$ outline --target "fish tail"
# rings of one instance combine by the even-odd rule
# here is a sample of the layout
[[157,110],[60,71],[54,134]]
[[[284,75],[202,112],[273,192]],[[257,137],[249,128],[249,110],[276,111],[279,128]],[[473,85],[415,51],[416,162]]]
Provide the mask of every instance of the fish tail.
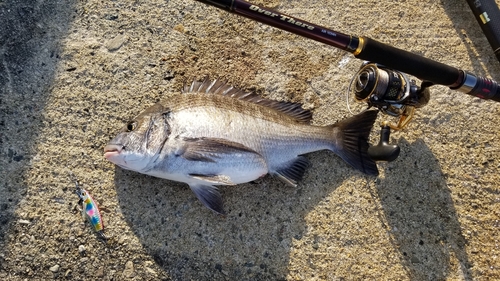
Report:
[[355,168],[366,174],[375,176],[379,174],[375,161],[368,155],[368,151],[369,145],[368,141],[370,133],[378,113],[378,111],[370,110],[341,121],[334,125],[333,126],[333,133],[336,145],[334,150],[342,159]]

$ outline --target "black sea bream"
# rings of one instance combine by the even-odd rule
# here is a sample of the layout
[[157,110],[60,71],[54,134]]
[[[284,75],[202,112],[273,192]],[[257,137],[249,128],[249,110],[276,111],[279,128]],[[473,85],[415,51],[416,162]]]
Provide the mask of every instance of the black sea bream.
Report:
[[219,213],[223,213],[223,205],[217,185],[234,185],[252,181],[269,173],[276,176],[291,185],[296,185],[303,175],[308,163],[303,154],[321,150],[331,150],[355,168],[369,175],[377,175],[378,171],[375,163],[367,154],[368,145],[367,141],[378,111],[367,111],[333,125],[321,127],[308,124],[312,115],[310,111],[302,109],[300,104],[274,101],[262,98],[253,93],[246,93],[223,82],[204,80],[184,87],[183,93],[151,106],[138,116],[126,124],[122,130],[104,149],[105,158],[123,168],[166,179],[187,183],[199,199],[209,208]]

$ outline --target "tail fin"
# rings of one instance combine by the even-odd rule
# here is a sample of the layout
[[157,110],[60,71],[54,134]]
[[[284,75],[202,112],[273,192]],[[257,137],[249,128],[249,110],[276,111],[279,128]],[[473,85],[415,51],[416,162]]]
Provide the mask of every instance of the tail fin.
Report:
[[344,120],[333,125],[334,130],[334,134],[339,145],[335,152],[345,161],[355,168],[369,175],[378,175],[378,170],[375,161],[371,159],[367,152],[369,146],[368,141],[370,132],[377,116],[378,111],[370,110]]

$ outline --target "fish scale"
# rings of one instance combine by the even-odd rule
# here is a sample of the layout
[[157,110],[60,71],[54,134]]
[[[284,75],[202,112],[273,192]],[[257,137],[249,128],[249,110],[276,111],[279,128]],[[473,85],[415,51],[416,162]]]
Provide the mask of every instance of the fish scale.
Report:
[[268,173],[276,176],[290,185],[296,185],[301,179],[309,163],[303,154],[321,150],[331,150],[355,168],[369,175],[377,175],[378,171],[375,162],[367,155],[369,133],[377,116],[377,111],[367,111],[330,126],[314,126],[310,124],[312,115],[310,111],[302,109],[301,104],[269,100],[252,93],[248,93],[217,80],[212,81],[205,79],[184,87],[183,92],[150,107],[126,124],[119,134],[103,149],[105,158],[123,168],[166,179],[187,183],[199,199],[209,208],[218,213],[224,213],[222,201],[217,185],[235,185],[254,180]]

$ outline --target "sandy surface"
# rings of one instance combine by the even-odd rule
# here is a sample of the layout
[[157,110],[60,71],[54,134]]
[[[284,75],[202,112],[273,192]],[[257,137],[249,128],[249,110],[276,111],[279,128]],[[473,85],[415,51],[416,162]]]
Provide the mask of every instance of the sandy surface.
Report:
[[[361,62],[348,53],[191,1],[78,1],[10,1],[0,1],[0,280],[51,279],[102,280],[349,280],[353,279],[404,280],[500,280],[500,137],[500,104],[481,100],[438,86],[432,88],[430,104],[418,111],[414,121],[404,130],[392,134],[392,142],[401,145],[401,156],[394,162],[379,165],[381,175],[377,178],[366,177],[350,168],[332,153],[319,152],[308,155],[312,164],[301,184],[293,189],[270,177],[251,184],[221,188],[228,217],[219,217],[201,205],[186,185],[122,170],[103,159],[103,148],[125,121],[159,100],[179,92],[183,82],[208,75],[228,80],[233,84],[271,98],[304,103],[304,107],[314,110],[314,123],[325,126],[350,115],[346,108],[344,92]],[[258,3],[344,33],[366,36],[499,81],[500,66],[465,1],[448,0],[362,1],[340,0],[278,1],[258,1]],[[77,201],[68,172],[73,172],[99,203],[110,239],[107,244],[100,241],[73,208]],[[373,131],[372,143],[378,139],[378,131]]]

